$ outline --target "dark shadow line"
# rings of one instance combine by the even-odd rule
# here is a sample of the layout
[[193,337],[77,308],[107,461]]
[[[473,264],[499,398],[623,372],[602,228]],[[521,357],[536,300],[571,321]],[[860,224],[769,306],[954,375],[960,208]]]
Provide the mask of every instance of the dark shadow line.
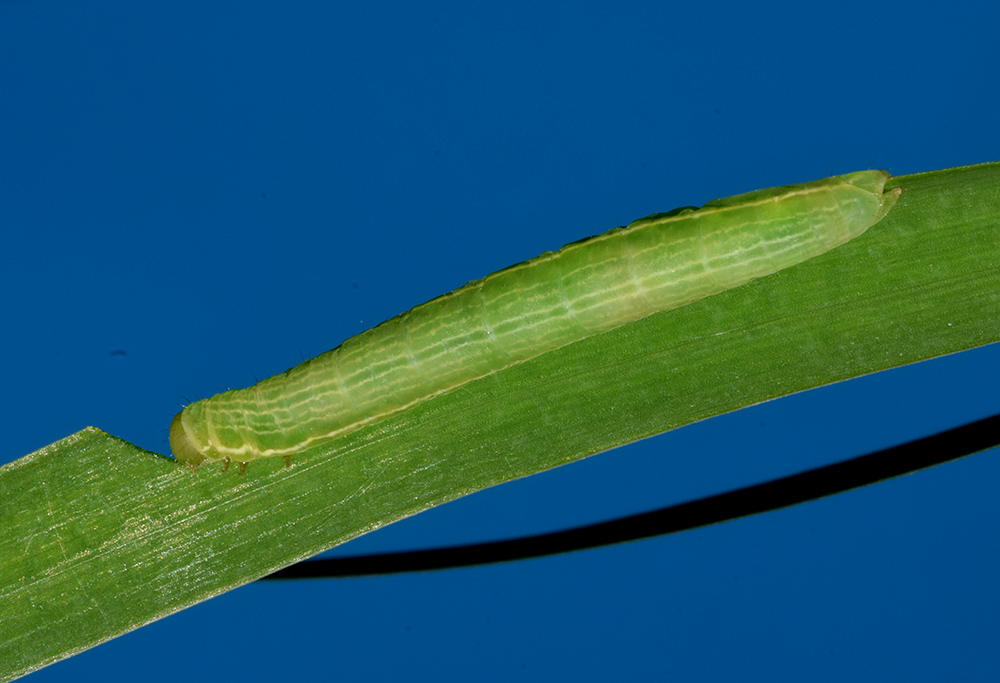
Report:
[[282,569],[261,580],[272,580],[375,575],[463,567],[538,557],[610,545],[688,530],[806,502],[886,480],[992,448],[1000,444],[1000,414],[978,421],[859,457],[744,488],[609,521],[538,535],[499,541],[431,549],[306,561]]

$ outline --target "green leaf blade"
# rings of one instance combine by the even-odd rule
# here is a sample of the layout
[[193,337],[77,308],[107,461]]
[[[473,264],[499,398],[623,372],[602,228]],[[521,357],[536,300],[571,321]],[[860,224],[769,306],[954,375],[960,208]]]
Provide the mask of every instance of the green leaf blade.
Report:
[[599,335],[469,384],[297,458],[289,470],[277,459],[255,461],[243,478],[210,464],[194,472],[90,428],[0,469],[0,680],[16,677],[391,522],[462,495],[699,420],[790,393],[1000,340],[1000,163],[895,178],[904,193],[886,218],[864,235],[824,255],[715,297]]

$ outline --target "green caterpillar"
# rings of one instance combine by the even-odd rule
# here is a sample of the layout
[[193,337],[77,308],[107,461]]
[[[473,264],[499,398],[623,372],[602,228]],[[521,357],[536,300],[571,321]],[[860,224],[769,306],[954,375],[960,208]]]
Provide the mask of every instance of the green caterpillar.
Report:
[[658,312],[671,310],[815,257],[858,236],[880,220],[894,204],[902,190],[882,191],[890,175],[883,171],[864,171],[806,183],[763,190],[709,202],[700,209],[686,208],[666,214],[656,214],[499,271],[414,308],[344,342],[339,347],[251,387],[228,391],[187,406],[174,417],[170,430],[170,444],[177,461],[196,467],[205,460],[237,461],[243,470],[250,459],[273,456],[289,457],[306,447],[344,434],[511,365]]

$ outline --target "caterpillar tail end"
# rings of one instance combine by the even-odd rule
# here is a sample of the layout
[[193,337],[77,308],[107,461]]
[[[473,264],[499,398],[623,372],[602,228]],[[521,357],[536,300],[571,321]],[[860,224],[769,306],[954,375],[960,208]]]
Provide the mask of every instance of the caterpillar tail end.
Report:
[[196,448],[185,427],[183,418],[184,410],[176,414],[171,423],[169,437],[171,449],[178,463],[189,465],[193,470],[199,466],[205,459],[202,453]]
[[886,171],[880,170],[868,170],[838,176],[841,181],[854,185],[871,193],[879,198],[879,208],[872,221],[872,225],[880,221],[896,203],[902,193],[902,188],[896,187],[885,191],[884,186],[893,176]]

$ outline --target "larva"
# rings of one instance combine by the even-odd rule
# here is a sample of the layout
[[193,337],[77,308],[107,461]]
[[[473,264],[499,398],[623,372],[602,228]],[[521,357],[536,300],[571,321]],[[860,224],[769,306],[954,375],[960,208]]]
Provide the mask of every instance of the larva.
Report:
[[667,214],[656,214],[499,271],[421,305],[343,342],[339,347],[248,388],[228,391],[187,406],[174,417],[170,430],[170,444],[177,460],[195,467],[205,460],[237,461],[244,469],[250,459],[272,456],[289,457],[304,448],[344,434],[511,365],[658,312],[671,310],[815,257],[863,233],[889,212],[901,190],[882,191],[890,175],[883,171],[863,171],[802,184],[768,189],[709,202],[699,209],[686,208]]

